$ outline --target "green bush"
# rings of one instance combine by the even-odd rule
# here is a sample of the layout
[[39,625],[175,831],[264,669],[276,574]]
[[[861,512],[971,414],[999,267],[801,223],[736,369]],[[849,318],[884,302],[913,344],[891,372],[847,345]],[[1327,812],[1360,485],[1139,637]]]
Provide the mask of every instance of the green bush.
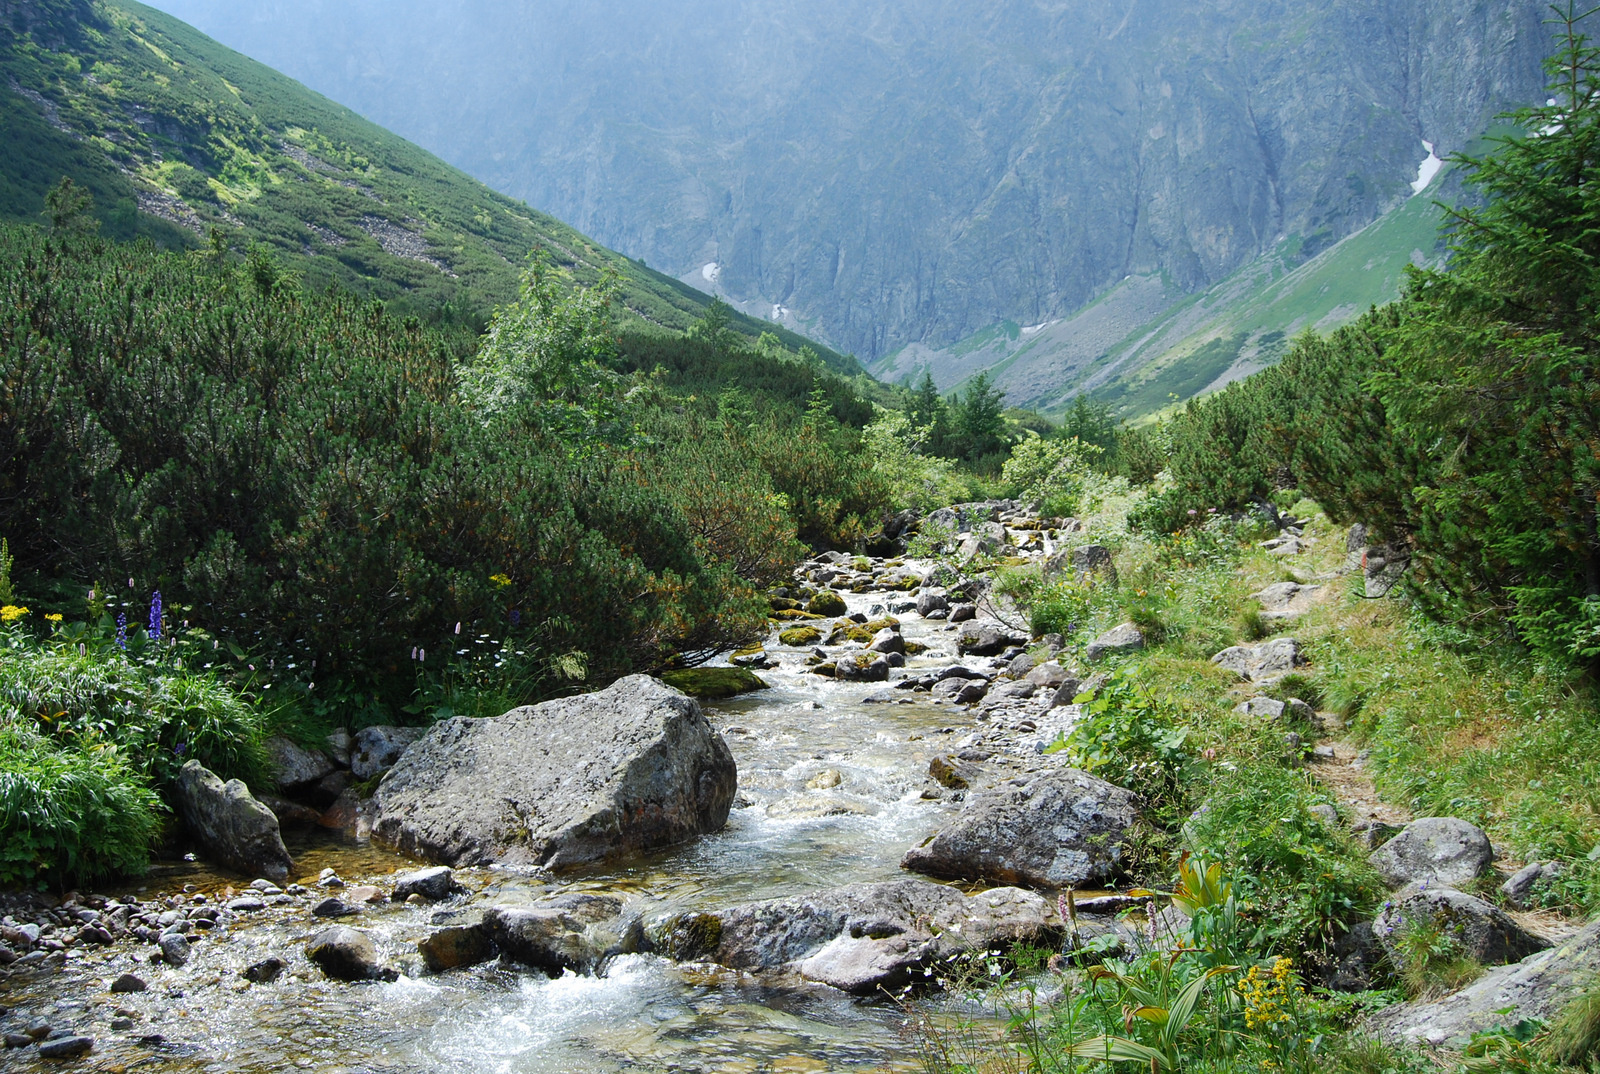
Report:
[[137,665],[121,655],[82,655],[71,649],[29,648],[9,649],[0,663],[0,703],[66,748],[74,745],[84,750],[106,745],[114,746],[129,768],[160,785],[170,784],[185,761],[195,759],[222,777],[259,783],[265,772],[264,721],[259,711],[212,678],[176,668]]
[[23,726],[20,715],[0,713],[0,886],[32,883],[64,885],[138,873],[147,865],[149,848],[160,828],[160,803],[117,748],[106,742],[89,741],[63,746]]
[[1278,950],[1312,950],[1331,944],[1351,924],[1377,907],[1384,888],[1360,851],[1343,832],[1330,827],[1310,811],[1312,806],[1331,803],[1332,796],[1302,771],[1284,765],[1274,754],[1273,731],[1260,732],[1266,739],[1254,745],[1268,755],[1257,760],[1240,748],[1248,734],[1241,729],[1228,764],[1211,764],[1200,807],[1182,826],[1184,841],[1199,857],[1229,861],[1238,879],[1240,897],[1249,903],[1249,916]]

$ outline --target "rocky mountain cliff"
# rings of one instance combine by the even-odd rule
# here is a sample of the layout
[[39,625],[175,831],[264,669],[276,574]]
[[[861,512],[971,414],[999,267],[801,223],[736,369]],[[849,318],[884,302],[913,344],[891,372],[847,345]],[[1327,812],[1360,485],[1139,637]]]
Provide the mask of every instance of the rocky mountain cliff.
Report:
[[513,0],[426,4],[418,0],[275,0],[244,6],[217,0],[162,0],[165,8],[427,146],[491,185],[555,213],[605,243],[875,361],[915,344],[935,354],[996,325],[1034,326],[1073,314],[1129,277],[1157,280],[1161,298],[1134,304],[1161,312],[1271,253],[1293,267],[1365,227],[1408,197],[1429,141],[1445,157],[1482,132],[1495,112],[1537,97],[1550,38],[1539,0],[1335,0],[1313,5],[1271,0],[1022,0],[991,6],[944,0],[908,5],[882,0],[712,0],[692,10],[639,0],[533,3]]

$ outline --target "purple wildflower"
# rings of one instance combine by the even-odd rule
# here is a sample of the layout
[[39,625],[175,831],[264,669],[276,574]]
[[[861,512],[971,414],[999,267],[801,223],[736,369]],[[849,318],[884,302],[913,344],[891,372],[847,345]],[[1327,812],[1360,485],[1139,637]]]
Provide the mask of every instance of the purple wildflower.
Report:
[[149,614],[148,633],[151,641],[159,641],[162,634],[162,616],[163,604],[160,592],[158,590],[153,593]]
[[120,612],[117,618],[117,628],[115,638],[115,643],[119,649],[126,650],[127,646],[127,617],[125,612]]

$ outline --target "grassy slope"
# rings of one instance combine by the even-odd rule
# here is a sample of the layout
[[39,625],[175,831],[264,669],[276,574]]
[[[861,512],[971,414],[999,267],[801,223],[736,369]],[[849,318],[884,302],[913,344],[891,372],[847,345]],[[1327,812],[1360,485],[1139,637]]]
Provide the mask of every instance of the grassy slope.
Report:
[[1123,585],[1080,611],[1082,626],[1069,642],[1080,647],[1099,632],[1127,619],[1160,624],[1165,639],[1134,659],[1145,683],[1180,701],[1200,744],[1231,751],[1230,708],[1260,690],[1232,683],[1208,659],[1213,652],[1263,636],[1252,593],[1276,581],[1314,581],[1328,587],[1327,598],[1277,635],[1298,638],[1311,663],[1272,694],[1295,693],[1317,703],[1327,722],[1323,731],[1369,751],[1366,769],[1388,800],[1417,816],[1458,816],[1481,826],[1508,855],[1483,882],[1483,893],[1491,899],[1503,875],[1525,861],[1558,860],[1568,870],[1561,882],[1540,893],[1542,904],[1582,915],[1600,911],[1600,734],[1593,686],[1536,663],[1504,640],[1445,631],[1425,622],[1401,598],[1365,600],[1359,571],[1337,576],[1345,558],[1345,534],[1305,500],[1293,512],[1311,519],[1306,532],[1316,543],[1308,553],[1285,560],[1251,547],[1241,557],[1181,568],[1146,538],[1129,535],[1119,524],[1093,522],[1093,537],[1115,546]]
[[1092,396],[1112,404],[1125,417],[1140,417],[1168,404],[1173,396],[1184,399],[1271,363],[1283,354],[1283,340],[1307,328],[1325,332],[1399,296],[1406,266],[1419,254],[1428,261],[1436,259],[1441,211],[1428,196],[1414,197],[1361,231],[1297,267],[1288,269],[1284,254],[1272,254],[1168,312],[1158,323],[1139,327],[1139,339],[1109,352],[1099,368],[1119,367],[1119,372],[1092,388]]
[[[1110,404],[1119,418],[1136,419],[1275,362],[1284,352],[1288,338],[1308,327],[1325,332],[1399,296],[1405,268],[1419,252],[1426,261],[1437,258],[1441,212],[1428,192],[1408,200],[1361,231],[1303,263],[1298,254],[1299,237],[1289,237],[1276,250],[1247,265],[1205,291],[1174,302],[1152,319],[1132,318],[1121,322],[1127,332],[1093,360],[1076,367],[1072,363],[1043,393],[1036,388],[1011,398],[1011,402],[1059,414],[1080,393]],[[975,373],[970,356],[981,354],[983,367],[1005,386],[1007,371],[1025,362],[1051,361],[1048,348],[1060,344],[1048,333],[1023,338],[1008,321],[920,359],[950,362],[967,358],[966,369]],[[874,365],[880,377],[902,377],[899,351]],[[1120,284],[1072,315],[1076,319],[1123,294]]]
[[[583,284],[608,267],[621,275],[629,319],[679,331],[702,315],[708,296],[600,246],[557,220],[495,192],[405,141],[276,72],[223,47],[180,21],[129,0],[0,0],[0,219],[38,221],[46,192],[65,174],[92,191],[105,231],[116,238],[148,237],[166,246],[199,246],[213,226],[237,248],[258,241],[315,285],[338,284],[421,310],[451,304],[460,312],[480,315],[514,297],[519,269],[532,248],[545,248]],[[748,335],[771,331],[792,351],[809,341],[774,325],[735,314],[732,327]],[[812,344],[831,368],[854,374],[857,364]]]

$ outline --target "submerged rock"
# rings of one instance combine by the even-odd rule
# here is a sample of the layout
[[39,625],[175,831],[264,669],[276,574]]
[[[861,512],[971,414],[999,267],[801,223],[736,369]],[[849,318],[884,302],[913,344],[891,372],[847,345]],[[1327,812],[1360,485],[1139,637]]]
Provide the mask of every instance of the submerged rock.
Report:
[[601,861],[681,843],[724,826],[734,797],[737,773],[732,754],[693,700],[647,676],[630,676],[599,692],[517,709],[495,718],[452,718],[433,727],[385,778],[375,797],[374,836],[409,855],[453,865],[502,862],[560,868]]
[[456,891],[462,890],[454,879],[453,872],[447,867],[440,866],[407,873],[397,877],[391,897],[394,902],[402,902],[412,895],[418,895],[427,900],[436,902],[447,898]]
[[805,978],[858,994],[871,994],[921,980],[923,971],[971,950],[1005,951],[1014,943],[1036,944],[1055,941],[1061,934],[1061,925],[1050,905],[1038,895],[1013,888],[997,888],[969,898],[953,887],[908,878],[884,883],[852,885],[811,895],[760,902],[720,912],[687,915],[674,921],[662,948],[679,960],[705,960],[752,972],[792,970]]
[[544,900],[526,908],[493,907],[484,913],[483,926],[493,943],[507,957],[557,977],[567,970],[588,974],[595,972],[609,955],[638,950],[637,937],[630,937],[620,923],[623,901],[611,896],[586,893],[569,893]]
[[346,926],[334,926],[320,932],[309,941],[305,950],[308,959],[322,969],[327,976],[343,981],[380,980],[395,980],[398,976],[396,971],[382,966],[377,947],[368,933]]
[[261,876],[282,883],[288,879],[291,860],[283,842],[277,817],[251,795],[245,784],[237,780],[223,781],[195,761],[190,761],[181,768],[177,782],[177,796],[185,823],[208,857],[226,867],[251,876]]
[[487,930],[482,924],[449,926],[435,930],[416,944],[427,969],[436,973],[481,963],[493,957],[494,949]]
[[953,879],[984,880],[1049,889],[1101,885],[1111,877],[1126,850],[1136,813],[1134,794],[1076,769],[1061,769],[1018,781],[969,797],[954,821],[923,845],[906,853],[902,867],[926,874]]
[[769,684],[751,671],[740,667],[703,667],[664,672],[660,678],[668,685],[696,699],[723,699],[769,688]]

